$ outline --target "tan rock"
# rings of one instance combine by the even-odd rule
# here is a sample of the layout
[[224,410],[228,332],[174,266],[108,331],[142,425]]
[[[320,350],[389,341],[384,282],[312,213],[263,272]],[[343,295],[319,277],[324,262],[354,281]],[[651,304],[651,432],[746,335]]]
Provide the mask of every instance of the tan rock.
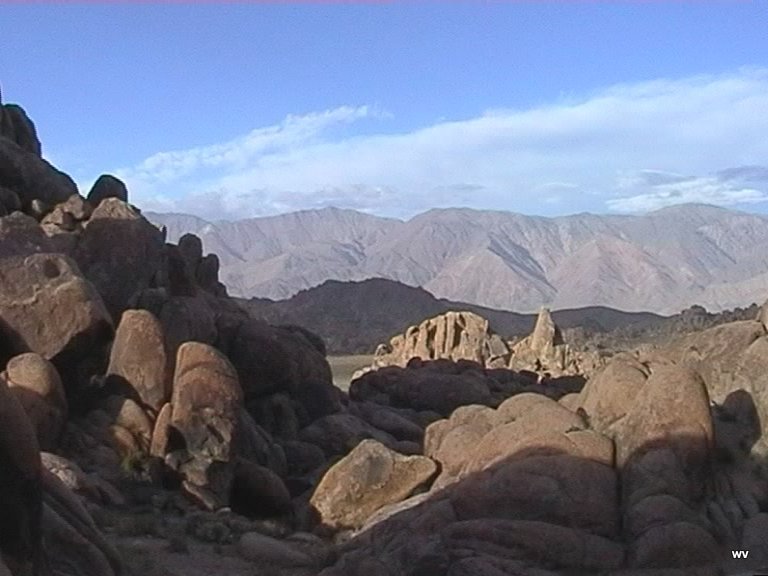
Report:
[[351,453],[328,470],[316,489],[310,501],[319,513],[322,524],[336,529],[361,527],[369,517],[384,506],[404,500],[417,488],[427,482],[435,474],[436,466],[429,458],[417,456],[403,456],[372,440],[367,440],[360,443]]
[[381,347],[374,361],[376,367],[395,365],[403,367],[413,358],[419,358],[423,360],[448,359],[456,361],[461,359],[474,361],[487,366],[506,363],[509,355],[509,350],[504,341],[489,329],[487,320],[471,312],[462,312],[451,311],[424,321],[418,326],[409,327],[404,334],[393,337],[388,344]]
[[579,406],[588,414],[591,426],[599,432],[612,436],[618,424],[634,406],[635,398],[646,383],[650,371],[636,358],[627,354],[620,354],[588,381],[579,395]]
[[679,452],[681,458],[687,465],[689,471],[701,473],[709,457],[713,442],[713,427],[709,406],[709,398],[703,380],[693,371],[682,366],[670,365],[651,365],[651,375],[634,398],[632,409],[618,427],[616,435],[617,464],[622,467],[635,455],[651,446],[668,447]]

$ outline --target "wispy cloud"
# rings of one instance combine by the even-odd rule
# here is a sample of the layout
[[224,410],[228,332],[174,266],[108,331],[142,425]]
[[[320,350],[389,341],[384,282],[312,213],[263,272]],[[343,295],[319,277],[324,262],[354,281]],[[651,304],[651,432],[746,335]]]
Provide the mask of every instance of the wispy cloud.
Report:
[[768,69],[745,68],[729,74],[658,80],[610,87],[575,101],[522,110],[495,109],[473,118],[440,122],[399,134],[349,134],[358,126],[371,128],[370,118],[386,123],[386,115],[370,107],[345,107],[287,118],[275,126],[261,127],[231,141],[203,147],[155,154],[138,165],[115,170],[125,180],[136,204],[151,209],[188,211],[209,217],[241,217],[311,207],[334,205],[389,215],[407,215],[433,206],[462,205],[533,212],[594,210],[643,211],[689,200],[732,206],[768,201],[768,169],[763,164],[768,155]]

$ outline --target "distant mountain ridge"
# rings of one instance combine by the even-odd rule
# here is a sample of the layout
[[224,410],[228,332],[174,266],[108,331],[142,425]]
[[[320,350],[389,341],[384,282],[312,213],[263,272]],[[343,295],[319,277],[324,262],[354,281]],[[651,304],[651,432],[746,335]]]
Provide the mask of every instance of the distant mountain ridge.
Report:
[[434,209],[404,221],[373,216],[350,210],[331,208],[229,222],[210,222],[188,215],[146,213],[150,221],[167,226],[170,242],[189,231],[201,237],[206,251],[218,253],[222,263],[221,278],[234,296],[284,299],[329,280],[358,281],[370,278],[385,278],[420,287],[441,298],[501,309],[532,313],[544,304],[556,309],[601,306],[630,311],[650,311],[669,315],[696,303],[714,311],[765,301],[768,291],[768,217],[699,204],[685,204],[637,216],[580,214],[551,218],[463,208]]
[[[376,345],[389,339],[409,326],[451,310],[473,312],[487,319],[492,330],[506,338],[528,335],[534,327],[536,314],[522,314],[436,298],[424,289],[412,287],[387,279],[370,279],[358,282],[343,282],[330,280],[317,287],[301,291],[290,299],[276,301],[256,298],[240,301],[248,312],[273,324],[299,324],[324,338],[329,354],[373,353]],[[602,307],[592,307],[575,310],[560,310],[553,312],[552,316],[559,326],[566,329],[577,327],[591,332],[605,333],[631,326],[638,330],[662,323],[664,317],[648,312],[631,313]]]

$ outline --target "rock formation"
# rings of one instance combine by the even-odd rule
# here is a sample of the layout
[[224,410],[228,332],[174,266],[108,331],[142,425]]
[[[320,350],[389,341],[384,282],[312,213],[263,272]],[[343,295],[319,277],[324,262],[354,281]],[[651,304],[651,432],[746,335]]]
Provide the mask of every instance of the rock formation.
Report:
[[404,367],[412,357],[424,360],[446,359],[455,361],[462,360],[470,360],[488,367],[500,367],[505,365],[509,357],[509,350],[505,342],[497,335],[491,332],[487,320],[471,312],[455,312],[451,311],[426,320],[419,325],[409,327],[404,334],[393,337],[388,344],[382,344],[377,348],[374,363],[375,367],[395,365]]
[[0,121],[0,371],[0,574],[19,576],[118,576],[122,574],[267,574],[271,576],[476,575],[520,574],[542,576],[589,574],[677,576],[718,573],[729,566],[730,549],[748,549],[756,570],[768,557],[764,538],[768,515],[768,395],[768,339],[764,309],[755,320],[728,323],[689,335],[665,346],[617,354],[607,362],[571,351],[545,309],[530,336],[510,347],[490,332],[484,319],[467,313],[449,313],[410,328],[377,358],[378,369],[360,375],[346,394],[333,387],[322,340],[299,326],[273,326],[246,313],[219,284],[217,257],[203,254],[201,240],[189,235],[174,246],[128,202],[128,191],[115,177],[103,177],[87,199],[79,195],[70,180],[41,159],[35,128],[20,109],[3,105]]

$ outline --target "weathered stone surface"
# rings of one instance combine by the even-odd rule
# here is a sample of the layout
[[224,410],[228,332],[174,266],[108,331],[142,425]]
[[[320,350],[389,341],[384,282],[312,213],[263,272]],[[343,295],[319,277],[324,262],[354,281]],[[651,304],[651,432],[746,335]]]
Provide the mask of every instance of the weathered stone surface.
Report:
[[0,185],[0,216],[5,216],[11,214],[16,211],[21,210],[21,202],[17,194],[13,191]]
[[14,212],[13,214],[0,218],[0,257],[19,256],[27,256],[40,252],[53,252],[53,243],[46,235],[35,219],[21,212]]
[[65,256],[54,254],[37,254],[26,257],[11,257],[0,260],[0,330],[9,346],[16,353],[33,351],[50,360],[66,349],[76,348],[86,355],[88,346],[91,342],[104,340],[111,333],[111,322],[99,295],[91,284],[81,276],[76,264]]
[[189,341],[194,341],[212,345],[217,341],[216,317],[214,312],[207,301],[201,298],[176,296],[163,303],[159,317],[165,337],[167,353],[171,359],[175,358],[180,345]]
[[42,510],[41,489],[41,464],[35,431],[21,406],[9,389],[4,378],[0,377],[0,470],[0,534],[0,554],[14,575],[30,575],[39,557],[41,532],[40,527]]
[[630,545],[629,554],[629,565],[640,568],[689,568],[695,566],[716,564],[722,557],[717,543],[708,531],[700,526],[684,522],[677,522],[649,529]]
[[163,239],[161,231],[141,216],[137,210],[123,201],[111,197],[100,202],[85,225],[75,254],[75,258],[86,277],[96,286],[113,318],[117,322],[133,295],[148,287],[160,267]]
[[[742,353],[738,360],[731,388],[736,391],[743,390],[748,394],[757,415],[757,422],[750,422],[751,418],[740,418],[745,426],[747,449],[762,457],[768,455],[768,336],[762,336],[750,344]],[[734,392],[730,392],[723,401],[724,406]]]
[[405,369],[397,367],[388,367],[366,373],[352,382],[349,393],[351,398],[356,401],[370,401],[395,407],[404,407],[420,410],[434,411],[446,417],[458,407],[471,404],[491,404],[492,397],[486,378],[473,374],[456,374],[440,373],[430,369]]
[[88,201],[95,209],[104,200],[108,198],[114,198],[124,202],[128,202],[128,195],[126,186],[120,179],[108,174],[102,174],[95,182],[87,196]]
[[25,353],[11,359],[7,365],[5,375],[8,386],[27,414],[36,432],[40,447],[45,450],[50,450],[56,447],[68,415],[68,406],[64,389],[58,373],[53,365],[43,357],[35,353]]
[[59,479],[62,484],[68,489],[79,496],[96,503],[116,505],[120,506],[125,504],[125,499],[117,489],[97,474],[87,474],[74,462],[58,455],[46,452],[41,452],[41,461],[44,468]]
[[405,367],[412,358],[430,359],[471,360],[485,366],[505,365],[509,356],[509,349],[502,339],[490,331],[487,320],[471,312],[456,312],[452,311],[427,320],[418,326],[412,326],[404,334],[392,338],[388,344],[379,347],[373,365],[379,367],[395,365]]
[[44,490],[44,500],[42,528],[45,563],[50,569],[53,576],[70,576],[74,574],[85,576],[118,576],[122,571],[122,562],[117,552],[101,534],[91,517],[74,494],[54,475],[45,470],[42,475]]
[[[327,401],[321,398],[322,405],[316,401],[317,386],[310,383],[321,383],[327,393],[333,390],[330,369],[324,357],[301,333],[289,328],[275,327],[253,320],[249,320],[241,323],[232,335],[227,347],[228,353],[240,376],[246,401],[278,392],[289,392],[295,395],[309,413],[318,416],[315,411],[322,408]],[[338,410],[337,400],[335,405],[323,410],[324,415]],[[304,385],[308,383],[315,388],[308,390]]]
[[104,401],[103,409],[108,413],[113,424],[123,428],[129,432],[133,437],[140,453],[145,454],[149,453],[153,432],[153,425],[145,410],[137,403],[134,400],[120,396],[111,396]]
[[291,509],[291,500],[290,493],[281,479],[270,469],[239,457],[236,464],[232,486],[230,504],[236,512],[251,517],[271,517],[288,513]]
[[160,410],[154,424],[150,446],[150,455],[159,458],[164,458],[169,446],[169,441],[170,423],[172,412],[172,405],[168,401]]
[[299,440],[313,444],[321,448],[327,456],[347,454],[365,439],[374,439],[391,447],[396,441],[392,436],[378,429],[350,414],[343,413],[322,417],[300,431]]
[[591,573],[598,573],[622,567],[625,553],[623,546],[611,540],[576,529],[543,522],[494,519],[481,519],[454,523],[443,532],[443,536],[447,541],[446,546],[451,550],[471,551],[478,555],[489,554],[518,559],[528,563],[545,563],[549,567],[555,567],[561,569],[580,570]]
[[300,547],[285,540],[280,540],[255,532],[250,532],[242,535],[238,543],[238,551],[246,559],[261,565],[268,565],[276,571],[293,568],[311,566],[315,563],[312,556],[303,551]]
[[449,488],[451,501],[459,519],[490,518],[500,518],[543,521],[580,528],[592,533],[608,537],[616,536],[619,527],[617,479],[614,469],[604,464],[568,455],[538,456],[499,463],[490,469],[472,475]]
[[310,501],[319,513],[321,522],[325,525],[336,529],[361,527],[370,516],[384,506],[404,500],[418,487],[426,483],[436,473],[436,465],[431,459],[419,456],[404,456],[389,449],[375,440],[365,440],[343,459],[330,468],[318,485]]
[[357,416],[377,428],[390,434],[398,440],[411,441],[421,443],[424,435],[424,429],[407,418],[401,415],[394,409],[369,402],[351,402],[349,408],[350,413]]
[[33,200],[39,200],[50,206],[66,201],[69,196],[77,193],[77,186],[69,176],[58,170],[45,160],[35,153],[27,151],[15,143],[5,138],[0,138],[0,181],[3,186],[12,190],[18,195],[24,210],[30,209]]
[[635,397],[632,409],[618,427],[616,435],[617,464],[623,466],[650,447],[673,448],[688,472],[696,477],[701,477],[707,464],[713,444],[713,427],[709,407],[709,398],[703,380],[693,371],[680,365],[651,365],[651,375]]
[[[237,451],[241,457],[266,467],[275,472],[278,476],[283,477],[287,474],[288,466],[286,459],[286,454],[280,446],[275,443],[272,436],[255,422],[245,408],[241,408],[238,413],[238,425],[239,429]],[[325,457],[320,450],[323,462]]]
[[705,381],[710,398],[720,404],[733,389],[733,376],[739,365],[738,359],[751,344],[766,334],[766,329],[761,322],[754,320],[728,323],[684,336],[665,349],[666,354],[698,372]]
[[757,563],[768,563],[768,538],[765,537],[768,532],[768,513],[763,512],[756,515],[749,519],[744,523],[741,542],[739,549],[749,550],[749,556],[751,560]]
[[37,136],[37,131],[34,123],[29,117],[26,112],[21,106],[14,104],[8,104],[2,105],[0,102],[0,136],[8,139],[15,143],[25,151],[41,157],[41,144]]
[[195,342],[188,342],[179,347],[173,386],[171,426],[184,440],[184,448],[166,455],[166,462],[179,471],[188,484],[209,495],[215,507],[227,504],[234,472],[235,458],[234,451],[238,429],[238,413],[242,403],[242,396],[235,369],[220,352],[208,345]]
[[582,408],[588,415],[592,427],[599,432],[612,436],[618,423],[622,420],[633,407],[635,398],[645,384],[650,371],[636,358],[628,354],[620,354],[590,379],[580,393],[578,407]]
[[165,339],[160,321],[151,313],[145,310],[126,310],[123,314],[115,334],[115,338],[112,345],[107,373],[107,383],[116,386],[124,386],[137,394],[141,402],[155,411],[159,410],[170,397],[171,389],[171,362],[167,355]]

